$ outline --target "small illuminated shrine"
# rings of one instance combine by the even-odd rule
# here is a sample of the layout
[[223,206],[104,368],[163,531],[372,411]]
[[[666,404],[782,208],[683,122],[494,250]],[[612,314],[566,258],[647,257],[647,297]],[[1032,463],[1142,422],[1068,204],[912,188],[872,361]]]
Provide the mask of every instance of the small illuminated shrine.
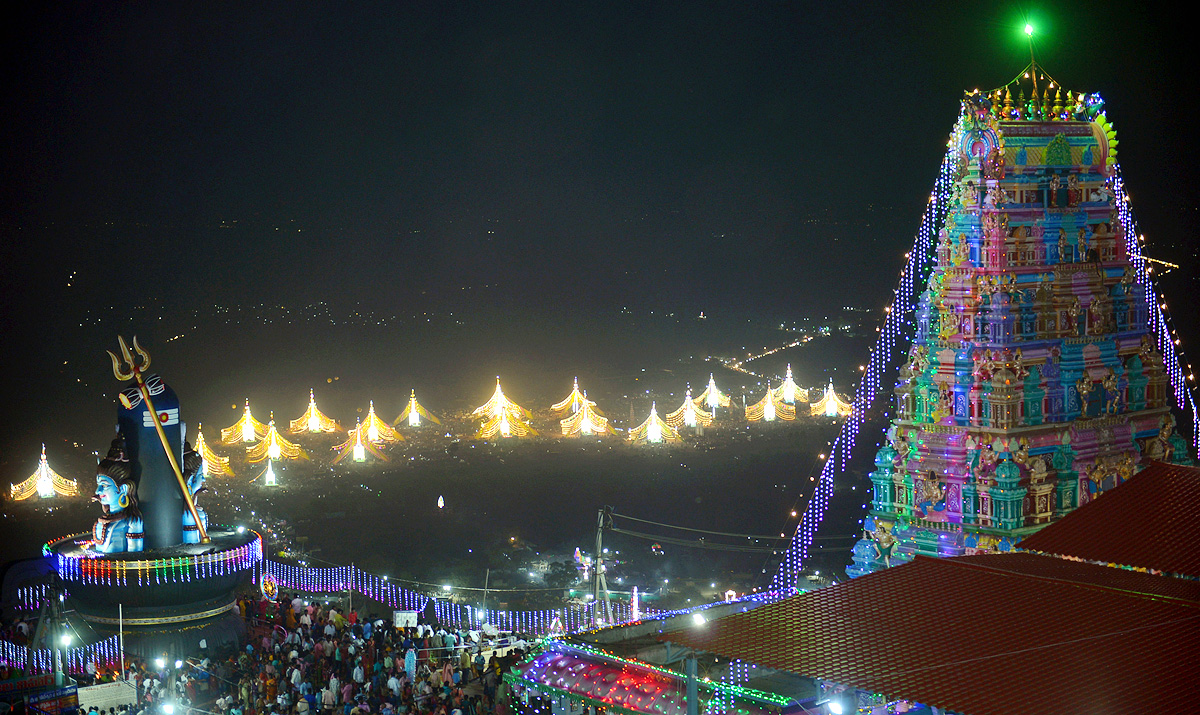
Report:
[[690,386],[686,389],[684,400],[680,407],[666,416],[665,420],[669,425],[678,430],[682,427],[707,427],[713,423],[713,413],[705,410],[699,405],[697,400],[692,398]]
[[267,426],[255,419],[252,415],[248,399],[247,398],[243,414],[240,419],[231,426],[221,431],[222,443],[229,445],[240,443],[248,443],[260,440],[267,434]]
[[505,396],[502,390],[499,377],[497,377],[496,388],[490,399],[471,413],[473,417],[481,418],[483,422],[477,434],[477,438],[487,440],[498,436],[502,438],[534,436],[538,434],[528,422],[531,417],[531,413]]
[[823,392],[821,399],[810,404],[810,416],[841,417],[848,417],[852,412],[852,404],[839,396],[834,389],[832,378]]
[[563,400],[551,406],[551,411],[555,413],[564,413],[569,411],[573,415],[588,401],[584,393],[580,390],[577,376],[573,383],[573,387],[571,393]]
[[198,425],[195,451],[202,457],[204,470],[206,475],[215,475],[233,476],[229,458],[218,455],[205,442],[202,431],[202,425]]
[[809,394],[807,389],[799,387],[794,381],[790,364],[786,365],[786,373],[783,381],[776,390],[777,397],[789,405],[793,405],[798,402],[809,403]]
[[731,398],[719,390],[716,385],[714,376],[710,372],[710,379],[705,389],[694,401],[698,407],[707,407],[709,412],[715,417],[717,407],[729,408],[731,404]]
[[609,421],[596,407],[594,402],[587,399],[585,395],[581,406],[576,412],[560,421],[563,436],[579,436],[616,435],[615,430],[610,426]]
[[745,414],[747,421],[754,422],[761,421],[770,422],[778,420],[791,421],[796,420],[796,409],[793,404],[789,404],[768,384],[767,390],[763,397],[756,403],[749,405],[745,408]]
[[400,414],[392,424],[398,426],[405,422],[410,427],[420,427],[422,418],[440,426],[441,422],[436,416],[429,412],[418,402],[413,388],[410,395],[410,399],[406,407]]
[[19,484],[10,484],[10,498],[14,501],[21,501],[36,495],[40,498],[50,498],[56,495],[65,496],[79,496],[78,482],[62,477],[49,466],[43,443],[39,464],[35,472]]
[[337,454],[331,463],[338,464],[349,456],[355,462],[365,462],[368,454],[381,461],[388,461],[387,457],[379,449],[374,442],[364,437],[364,428],[361,422],[356,422],[356,427],[350,433],[346,441],[332,448]]
[[1011,550],[1017,541],[1126,481],[1150,460],[1191,463],[1188,446],[1174,430],[1164,358],[1150,326],[1149,281],[1115,159],[1117,139],[1098,95],[1069,92],[1032,61],[1018,78],[996,90],[965,95],[939,188],[949,208],[937,234],[936,260],[915,310],[916,336],[895,388],[895,413],[870,475],[875,494],[848,572],[854,576],[912,560],[916,555],[943,556]]
[[366,439],[374,444],[391,443],[404,441],[404,437],[397,432],[392,426],[377,416],[372,401],[370,400],[368,413],[361,425],[362,432]]
[[274,461],[282,459],[295,459],[307,457],[302,449],[296,444],[290,442],[281,436],[276,427],[272,416],[267,426],[266,433],[262,440],[247,450],[247,461],[251,463],[257,463],[267,459]]
[[304,414],[289,423],[289,433],[293,434],[308,433],[328,433],[342,431],[341,425],[321,412],[316,406],[314,391],[310,388],[310,398],[308,406]]
[[656,444],[666,442],[670,443],[679,442],[682,438],[676,429],[659,417],[653,402],[650,413],[644,422],[629,431],[627,439],[631,442],[639,444]]

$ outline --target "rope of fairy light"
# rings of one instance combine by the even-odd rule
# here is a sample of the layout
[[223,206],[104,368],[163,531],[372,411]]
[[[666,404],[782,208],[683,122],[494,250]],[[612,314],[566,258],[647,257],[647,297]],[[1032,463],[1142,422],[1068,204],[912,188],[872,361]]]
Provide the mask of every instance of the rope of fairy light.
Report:
[[[443,599],[399,586],[388,579],[365,571],[353,565],[331,567],[327,568],[289,565],[265,559],[262,566],[264,574],[272,579],[280,589],[310,593],[329,593],[352,591],[397,610],[425,611],[431,601],[438,621],[456,627],[477,628],[487,623],[502,630],[525,634],[539,635],[557,632],[574,632],[591,627],[593,603],[549,609],[519,610],[481,609]],[[631,603],[618,602],[613,604],[614,622],[634,621]]]
[[845,420],[825,460],[815,489],[770,586],[774,592],[789,592],[793,590],[834,491],[834,477],[845,470],[868,412],[878,398],[884,376],[891,373],[896,363],[897,345],[901,338],[911,338],[915,325],[914,314],[935,258],[934,245],[947,215],[956,162],[956,150],[951,139],[911,251],[905,254],[906,264],[900,275],[892,304],[885,309],[885,317],[853,399],[853,411]]
[[1145,289],[1147,301],[1154,301],[1147,315],[1147,327],[1155,336],[1174,392],[1176,405],[1182,413],[1190,412],[1192,417],[1192,435],[1193,448],[1200,446],[1200,416],[1195,399],[1188,387],[1188,382],[1195,382],[1191,365],[1187,365],[1186,374],[1178,347],[1179,333],[1172,327],[1165,299],[1159,292],[1149,269],[1149,263],[1142,252],[1143,236],[1139,233],[1131,202],[1125,189],[1120,167],[1116,164],[1109,184],[1114,193],[1120,223],[1125,236],[1129,259],[1136,269],[1136,283]]
[[7,641],[0,641],[0,665],[23,670],[28,674],[49,673],[54,671],[55,653],[64,653],[63,666],[66,671],[72,673],[84,673],[89,662],[104,667],[114,666],[121,662],[117,635],[97,642],[64,650],[38,649],[30,650],[24,645],[20,645]]

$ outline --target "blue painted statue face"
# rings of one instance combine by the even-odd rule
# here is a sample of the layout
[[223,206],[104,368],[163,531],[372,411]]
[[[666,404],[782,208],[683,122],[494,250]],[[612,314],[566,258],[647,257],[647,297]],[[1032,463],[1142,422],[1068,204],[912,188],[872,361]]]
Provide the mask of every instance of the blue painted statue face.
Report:
[[128,492],[128,485],[118,486],[112,478],[106,475],[96,475],[97,485],[94,499],[100,503],[105,514],[110,515],[121,512],[125,508],[120,505],[121,497]]

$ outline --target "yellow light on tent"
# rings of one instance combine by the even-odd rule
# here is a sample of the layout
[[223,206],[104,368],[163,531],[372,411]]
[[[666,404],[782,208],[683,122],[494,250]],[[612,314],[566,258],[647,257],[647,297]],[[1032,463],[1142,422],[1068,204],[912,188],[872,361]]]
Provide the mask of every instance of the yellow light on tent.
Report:
[[[243,422],[241,433],[242,431],[242,442],[251,442],[255,441],[255,430],[252,422],[248,419]],[[246,411],[249,416],[249,407],[247,403]]]
[[768,422],[775,421],[776,413],[774,402],[770,397],[770,387],[768,383],[768,397],[765,401],[763,419]]
[[409,426],[414,427],[419,426],[420,420],[420,411],[417,405],[414,391],[410,397],[408,421]]
[[361,429],[356,429],[356,441],[353,447],[353,459],[357,462],[365,462],[365,447],[362,442]]
[[507,414],[506,412],[501,412],[500,417],[501,421],[500,426],[500,432],[503,437],[507,437],[510,436],[511,430]]
[[265,485],[268,486],[277,486],[277,481],[276,476],[273,470],[273,463],[269,460],[267,470],[264,475]]
[[53,496],[55,492],[52,475],[45,452],[45,446],[43,445],[37,473],[36,487],[39,497],[46,498]]
[[647,427],[647,441],[654,443],[660,443],[662,440],[662,430],[660,425],[657,420],[657,416],[653,407],[652,408],[652,418]]

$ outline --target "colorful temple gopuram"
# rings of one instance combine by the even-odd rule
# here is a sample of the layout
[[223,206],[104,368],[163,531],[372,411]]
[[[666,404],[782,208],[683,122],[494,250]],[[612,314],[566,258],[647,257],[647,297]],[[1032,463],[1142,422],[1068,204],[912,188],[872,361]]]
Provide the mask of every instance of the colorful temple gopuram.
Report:
[[1191,464],[1188,446],[1174,430],[1169,379],[1149,317],[1148,281],[1138,274],[1142,260],[1117,192],[1116,137],[1098,96],[1066,91],[1033,62],[1013,83],[989,93],[968,93],[950,142],[949,196],[945,219],[936,236],[936,257],[915,309],[915,338],[894,390],[895,407],[885,443],[876,453],[871,508],[847,573],[855,576],[912,560],[915,555],[946,556],[1009,550],[1024,537],[1127,480],[1151,460]]

